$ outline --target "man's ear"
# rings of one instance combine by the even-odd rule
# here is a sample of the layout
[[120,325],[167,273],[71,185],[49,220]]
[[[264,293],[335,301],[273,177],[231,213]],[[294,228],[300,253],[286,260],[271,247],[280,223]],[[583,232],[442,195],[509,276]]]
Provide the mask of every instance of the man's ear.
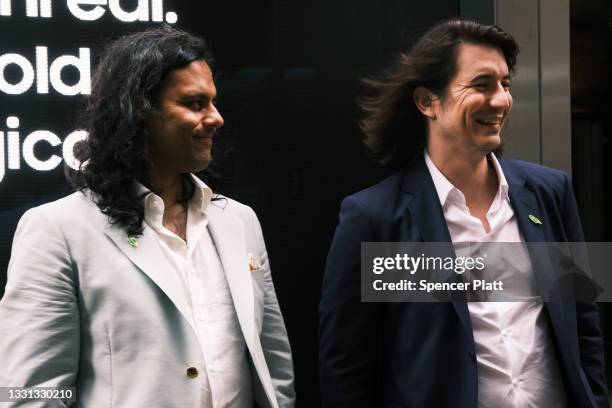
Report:
[[413,95],[413,99],[418,109],[426,116],[430,119],[436,119],[436,115],[434,109],[433,109],[436,99],[435,95],[424,87],[420,86],[414,90]]

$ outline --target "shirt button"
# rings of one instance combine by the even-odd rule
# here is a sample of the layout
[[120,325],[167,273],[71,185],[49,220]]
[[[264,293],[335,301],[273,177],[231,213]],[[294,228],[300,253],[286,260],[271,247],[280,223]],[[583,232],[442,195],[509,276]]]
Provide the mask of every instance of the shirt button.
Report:
[[516,386],[518,385],[518,381],[517,379],[513,379],[512,382],[513,385]]
[[186,374],[188,378],[195,378],[198,376],[198,372],[197,368],[193,367],[190,367],[186,369]]

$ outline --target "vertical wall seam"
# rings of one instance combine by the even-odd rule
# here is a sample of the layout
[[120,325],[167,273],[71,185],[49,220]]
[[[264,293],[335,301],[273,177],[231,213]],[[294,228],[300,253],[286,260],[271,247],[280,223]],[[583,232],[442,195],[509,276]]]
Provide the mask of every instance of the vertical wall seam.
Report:
[[498,22],[497,15],[497,0],[492,0],[493,10],[493,24],[496,25],[497,25],[497,20]]
[[538,129],[539,133],[538,137],[539,143],[539,158],[540,164],[544,164],[543,143],[543,117],[542,96],[543,90],[542,67],[542,51],[541,46],[542,42],[541,37],[541,27],[542,23],[541,16],[541,0],[537,0],[536,5],[537,19],[536,17],[537,25],[537,41],[538,67],[537,71],[538,75],[538,91],[537,95],[538,99]]

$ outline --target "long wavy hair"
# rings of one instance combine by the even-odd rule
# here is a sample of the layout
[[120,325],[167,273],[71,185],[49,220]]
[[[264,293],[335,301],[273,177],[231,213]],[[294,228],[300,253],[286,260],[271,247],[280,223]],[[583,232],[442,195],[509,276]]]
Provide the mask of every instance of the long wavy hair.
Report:
[[413,100],[413,92],[418,87],[423,86],[442,100],[446,96],[449,83],[457,71],[456,57],[459,44],[484,45],[499,48],[502,52],[510,72],[513,73],[519,48],[512,36],[495,25],[483,25],[471,20],[452,19],[440,22],[427,31],[409,51],[400,53],[389,68],[378,77],[364,79],[368,95],[359,99],[358,103],[365,116],[360,123],[364,138],[364,143],[371,158],[375,161],[393,168],[400,168],[410,163],[422,153],[427,144],[427,122]]
[[[159,112],[159,93],[169,73],[185,66],[196,60],[204,60],[212,70],[213,60],[212,53],[202,38],[169,26],[128,34],[109,44],[105,49],[92,76],[92,91],[79,118],[79,127],[88,132],[88,137],[74,147],[75,158],[81,162],[79,169],[68,173],[68,179],[77,190],[90,190],[94,201],[101,211],[108,216],[109,222],[124,228],[129,235],[137,236],[143,233],[144,205],[142,198],[137,196],[133,184],[137,180],[150,187],[149,174],[151,164],[148,158],[149,145],[148,140],[149,134],[143,115],[149,112]],[[187,200],[194,194],[194,187],[189,178],[184,176],[181,200]]]

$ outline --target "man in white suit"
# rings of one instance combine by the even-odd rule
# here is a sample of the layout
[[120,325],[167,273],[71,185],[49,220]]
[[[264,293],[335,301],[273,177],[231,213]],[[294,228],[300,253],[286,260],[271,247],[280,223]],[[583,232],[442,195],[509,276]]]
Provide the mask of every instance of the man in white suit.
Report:
[[[215,105],[216,91],[211,72],[212,57],[202,38],[168,27],[130,34],[109,45],[93,76],[92,93],[81,121],[90,135],[74,152],[83,164],[70,178],[79,191],[55,202],[29,210],[20,221],[14,240],[5,295],[0,302],[0,387],[76,387],[76,405],[80,407],[268,407],[294,407],[293,371],[290,347],[271,278],[265,245],[257,217],[249,207],[215,193],[193,173],[206,169],[210,161],[212,140],[224,121]],[[37,402],[25,400],[10,402],[9,406],[66,406],[62,401]]]

